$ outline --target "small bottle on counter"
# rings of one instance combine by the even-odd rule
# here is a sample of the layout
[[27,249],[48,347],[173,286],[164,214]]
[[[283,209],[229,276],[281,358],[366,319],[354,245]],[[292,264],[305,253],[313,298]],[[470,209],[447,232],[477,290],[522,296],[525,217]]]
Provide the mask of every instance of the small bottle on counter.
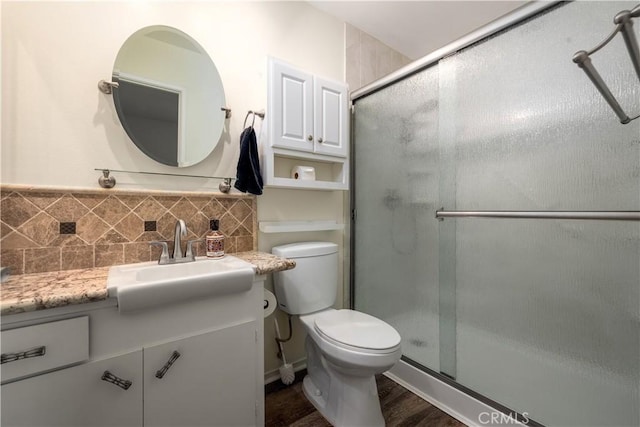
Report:
[[206,245],[206,256],[209,258],[223,258],[225,254],[224,251],[224,241],[225,237],[219,230],[219,220],[211,220],[210,222],[211,230],[207,233],[205,237]]

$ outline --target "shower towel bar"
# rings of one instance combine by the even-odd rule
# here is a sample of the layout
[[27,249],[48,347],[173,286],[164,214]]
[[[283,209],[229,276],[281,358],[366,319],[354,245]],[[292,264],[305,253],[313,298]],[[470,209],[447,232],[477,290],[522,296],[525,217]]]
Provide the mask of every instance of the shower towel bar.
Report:
[[630,118],[621,107],[591,62],[590,56],[604,47],[612,40],[618,32],[622,33],[623,38],[636,73],[640,80],[640,52],[633,28],[632,18],[640,17],[640,4],[629,11],[627,10],[619,12],[614,18],[614,23],[616,27],[612,33],[593,49],[589,51],[580,50],[574,54],[573,61],[582,69],[617,115],[622,124],[626,124],[640,117],[640,115]]
[[440,220],[444,220],[444,218],[466,218],[470,217],[477,218],[502,218],[525,219],[558,219],[581,220],[610,220],[633,221],[640,221],[640,211],[447,211],[442,209],[437,211],[435,217]]

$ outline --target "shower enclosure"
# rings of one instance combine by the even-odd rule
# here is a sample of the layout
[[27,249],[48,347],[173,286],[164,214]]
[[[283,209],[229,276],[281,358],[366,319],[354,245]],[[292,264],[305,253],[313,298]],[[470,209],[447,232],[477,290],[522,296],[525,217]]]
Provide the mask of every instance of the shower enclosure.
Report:
[[[598,44],[612,29],[612,18],[622,10],[634,8],[635,2],[600,2],[558,4],[386,85],[356,92],[354,98],[352,297],[355,309],[373,314],[393,325],[403,337],[403,360],[435,376],[520,414],[523,421],[556,426],[640,426],[640,221],[601,219],[502,218],[452,217],[436,219],[436,211],[518,211],[523,212],[608,211],[640,211],[640,119],[623,126],[593,85],[571,59],[575,52]],[[591,58],[624,110],[640,114],[640,82],[621,36]],[[639,38],[640,20],[636,20],[634,31]]]

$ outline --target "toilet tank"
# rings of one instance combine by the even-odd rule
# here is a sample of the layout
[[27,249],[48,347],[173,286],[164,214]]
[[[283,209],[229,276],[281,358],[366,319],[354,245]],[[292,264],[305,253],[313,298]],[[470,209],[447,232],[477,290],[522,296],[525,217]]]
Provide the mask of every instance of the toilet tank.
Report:
[[273,247],[272,253],[278,256],[295,260],[296,265],[293,269],[274,273],[274,286],[279,308],[290,314],[307,314],[330,307],[334,304],[336,297],[338,277],[338,245],[328,242],[303,242]]

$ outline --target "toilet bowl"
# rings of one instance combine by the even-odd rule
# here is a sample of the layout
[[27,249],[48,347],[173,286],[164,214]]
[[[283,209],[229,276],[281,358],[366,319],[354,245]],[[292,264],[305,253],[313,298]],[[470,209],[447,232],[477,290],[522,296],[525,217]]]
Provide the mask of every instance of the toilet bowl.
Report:
[[305,344],[308,374],[303,380],[303,390],[307,398],[326,419],[335,426],[384,426],[384,420],[380,407],[375,376],[391,368],[401,358],[401,337],[393,327],[376,317],[353,310],[331,308],[336,299],[337,279],[337,245],[325,242],[311,242],[274,247],[272,251],[276,255],[295,259],[296,269],[275,273],[274,286],[279,307],[288,313],[298,315],[307,333]]

